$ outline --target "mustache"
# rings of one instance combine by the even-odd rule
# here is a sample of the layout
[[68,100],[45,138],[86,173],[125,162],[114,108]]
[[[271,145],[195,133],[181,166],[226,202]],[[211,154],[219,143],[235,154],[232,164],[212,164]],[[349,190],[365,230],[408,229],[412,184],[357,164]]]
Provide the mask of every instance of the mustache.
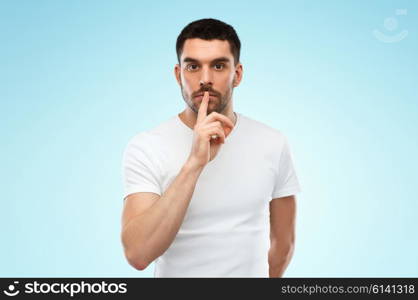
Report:
[[206,90],[207,91],[208,91],[210,96],[213,96],[220,97],[221,93],[213,89],[209,86],[203,86],[196,92],[192,94],[193,98],[198,96],[202,96]]

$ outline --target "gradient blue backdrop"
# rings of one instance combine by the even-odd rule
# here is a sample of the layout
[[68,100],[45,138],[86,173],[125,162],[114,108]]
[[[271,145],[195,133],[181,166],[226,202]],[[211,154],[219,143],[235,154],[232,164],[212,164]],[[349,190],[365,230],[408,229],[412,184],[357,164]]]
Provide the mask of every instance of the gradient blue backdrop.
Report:
[[[206,17],[218,18],[234,26],[242,42],[243,82],[234,92],[235,110],[283,131],[289,137],[303,191],[298,200],[296,252],[284,276],[291,277],[389,277],[418,276],[418,206],[417,202],[418,154],[417,132],[418,126],[417,82],[418,76],[418,5],[416,1],[304,1],[212,1],[205,3],[194,1],[66,1],[0,1],[0,130],[1,136],[0,277],[40,276],[49,277],[153,277],[153,263],[144,271],[137,271],[126,262],[120,240],[122,204],[121,153],[131,137],[140,131],[151,128],[184,109],[184,103],[173,74],[176,37],[189,22]],[[394,38],[406,29],[409,36],[397,42],[387,44],[374,36],[374,29]]]

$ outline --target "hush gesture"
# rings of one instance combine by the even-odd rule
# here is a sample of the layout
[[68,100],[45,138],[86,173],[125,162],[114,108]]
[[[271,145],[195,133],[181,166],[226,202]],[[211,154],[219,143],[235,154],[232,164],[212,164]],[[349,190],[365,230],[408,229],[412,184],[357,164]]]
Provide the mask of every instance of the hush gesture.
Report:
[[205,91],[203,97],[201,104],[199,108],[196,123],[194,129],[192,149],[188,159],[198,166],[203,167],[215,157],[219,151],[221,144],[225,143],[226,138],[232,130],[234,126],[233,122],[227,117],[217,112],[213,112],[207,115],[207,111],[209,99],[209,92]]

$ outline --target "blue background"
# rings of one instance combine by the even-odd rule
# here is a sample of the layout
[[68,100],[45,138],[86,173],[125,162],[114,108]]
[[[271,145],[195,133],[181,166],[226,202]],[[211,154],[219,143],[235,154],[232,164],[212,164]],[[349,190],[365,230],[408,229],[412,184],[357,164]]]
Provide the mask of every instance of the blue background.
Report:
[[[155,126],[184,109],[184,103],[172,70],[176,62],[175,41],[182,28],[192,21],[206,17],[218,18],[234,26],[242,42],[243,82],[234,92],[234,110],[281,130],[288,136],[303,191],[298,198],[296,250],[285,277],[389,277],[418,276],[418,209],[416,187],[418,177],[417,140],[418,114],[417,1],[302,1],[213,1],[206,3],[191,1],[22,1],[0,1],[0,130],[1,136],[0,277],[32,276],[57,277],[132,277],[153,276],[153,263],[144,271],[136,271],[125,260],[120,239],[122,204],[122,152],[129,139],[138,132]],[[373,29],[395,38],[404,29],[409,35],[399,42],[385,43],[374,36]],[[389,16],[397,20],[397,26],[385,27],[384,22]],[[405,9],[402,14],[396,14],[397,9]]]

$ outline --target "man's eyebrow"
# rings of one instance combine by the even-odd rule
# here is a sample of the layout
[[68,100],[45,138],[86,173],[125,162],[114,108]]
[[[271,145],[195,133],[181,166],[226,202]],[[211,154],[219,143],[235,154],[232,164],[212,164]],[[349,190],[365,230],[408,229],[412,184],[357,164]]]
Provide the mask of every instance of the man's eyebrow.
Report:
[[[216,58],[212,60],[212,63],[219,62],[230,62],[230,59],[226,57],[218,57],[220,58]],[[185,57],[183,60],[183,62],[192,62],[197,63],[200,62],[196,59],[189,57]]]
[[230,62],[230,59],[226,57],[219,57],[221,58],[217,58],[212,61],[213,62]]

